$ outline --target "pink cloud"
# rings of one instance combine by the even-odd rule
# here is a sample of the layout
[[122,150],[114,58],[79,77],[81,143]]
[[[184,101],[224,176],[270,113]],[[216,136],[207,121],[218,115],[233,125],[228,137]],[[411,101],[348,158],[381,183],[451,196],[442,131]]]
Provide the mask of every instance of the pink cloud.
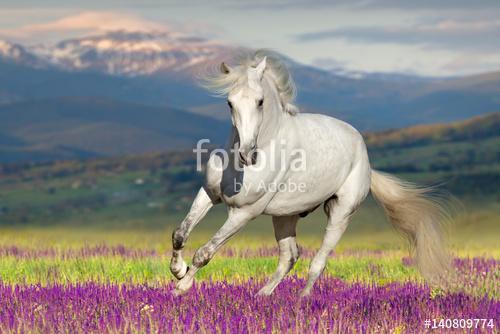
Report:
[[31,24],[22,26],[14,29],[0,29],[0,36],[21,40],[31,40],[48,39],[52,36],[57,38],[66,37],[84,34],[99,33],[116,30],[137,31],[170,30],[168,25],[156,22],[152,22],[138,16],[127,13],[112,12],[104,11],[85,11],[72,15],[44,23]]

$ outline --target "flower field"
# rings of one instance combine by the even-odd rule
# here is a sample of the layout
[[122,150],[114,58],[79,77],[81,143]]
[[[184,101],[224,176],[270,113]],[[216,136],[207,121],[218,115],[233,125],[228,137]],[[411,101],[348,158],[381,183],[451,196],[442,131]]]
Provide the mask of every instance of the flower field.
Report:
[[39,331],[44,332],[164,332],[253,333],[292,332],[296,333],[315,332],[378,332],[385,333],[390,331],[421,332],[425,318],[455,318],[472,319],[479,318],[498,319],[500,308],[499,302],[486,297],[475,297],[462,293],[434,296],[428,287],[410,283],[393,283],[382,286],[359,283],[349,284],[337,278],[328,277],[319,281],[314,294],[308,299],[298,299],[297,294],[306,282],[293,276],[284,282],[277,290],[272,298],[254,297],[262,282],[250,279],[239,284],[212,281],[200,283],[184,297],[173,297],[170,291],[173,287],[172,283],[159,287],[150,287],[143,285],[123,285],[88,283],[43,287],[38,285],[20,286],[5,285],[0,287],[2,329],[6,331],[19,332]]
[[392,333],[444,332],[449,329],[424,327],[425,319],[494,319],[483,324],[465,323],[465,328],[450,331],[496,333],[500,314],[500,261],[496,250],[489,253],[485,250],[457,251],[454,261],[456,276],[446,289],[429,286],[423,282],[404,249],[393,247],[352,247],[348,243],[330,257],[325,274],[319,281],[310,297],[300,299],[298,295],[305,282],[308,263],[314,252],[313,242],[306,242],[297,266],[270,298],[254,296],[277,265],[277,249],[270,241],[259,244],[238,241],[225,247],[212,262],[200,271],[195,285],[186,296],[174,297],[171,292],[175,283],[168,269],[170,256],[168,241],[160,245],[144,241],[136,243],[119,237],[107,243],[97,238],[86,238],[79,242],[57,239],[46,241],[28,233],[11,235],[7,234],[0,241],[0,333],[7,333],[236,333],[331,333]]

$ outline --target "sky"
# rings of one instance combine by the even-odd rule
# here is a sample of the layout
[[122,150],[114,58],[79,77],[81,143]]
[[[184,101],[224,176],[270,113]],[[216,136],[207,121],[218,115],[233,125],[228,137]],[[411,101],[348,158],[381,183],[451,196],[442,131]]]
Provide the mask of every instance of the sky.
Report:
[[434,0],[406,1],[384,0],[375,1],[365,0],[280,0],[276,1],[248,0],[233,1],[221,0],[202,1],[194,0],[175,1],[163,0],[90,0],[82,1],[60,0],[46,0],[42,1],[24,0],[8,1],[0,0],[0,38],[29,45],[52,43],[63,39],[123,29],[132,30],[165,29],[178,31],[251,48],[272,48],[300,62],[328,69],[339,69],[356,72],[394,72],[427,76],[458,76],[500,70],[500,0],[490,0]]

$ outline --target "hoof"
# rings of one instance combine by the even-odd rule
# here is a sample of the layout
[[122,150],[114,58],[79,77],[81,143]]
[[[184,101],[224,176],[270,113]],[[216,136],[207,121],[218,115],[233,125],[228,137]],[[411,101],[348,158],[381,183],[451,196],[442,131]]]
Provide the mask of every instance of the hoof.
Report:
[[171,272],[174,276],[176,278],[179,280],[183,278],[186,274],[189,268],[185,262],[183,260],[182,263],[179,268],[179,266],[173,265],[173,263],[171,263],[170,270]]
[[177,296],[184,294],[191,288],[194,282],[194,279],[191,277],[186,276],[177,283],[174,291],[173,294]]
[[300,298],[306,298],[310,296],[311,295],[311,291],[309,289],[306,289],[302,290],[300,294],[299,293]]
[[269,296],[273,293],[273,289],[268,288],[265,286],[259,290],[256,295],[257,296]]
[[176,297],[181,296],[185,294],[186,294],[187,290],[182,290],[175,288],[177,289],[172,290],[172,294]]

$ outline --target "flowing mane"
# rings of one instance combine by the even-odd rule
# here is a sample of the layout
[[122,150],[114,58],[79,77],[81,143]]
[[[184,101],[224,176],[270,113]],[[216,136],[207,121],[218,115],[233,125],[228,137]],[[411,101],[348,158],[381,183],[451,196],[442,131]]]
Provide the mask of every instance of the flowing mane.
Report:
[[253,52],[244,52],[234,57],[233,65],[229,73],[223,73],[218,69],[211,72],[214,72],[201,78],[201,85],[210,91],[215,95],[222,97],[227,95],[233,89],[239,85],[245,83],[247,78],[247,68],[254,67],[266,56],[266,67],[265,74],[271,78],[275,84],[279,94],[283,109],[291,114],[296,114],[299,110],[293,103],[296,96],[296,87],[290,72],[287,66],[280,56],[275,52],[265,49],[261,49]]

